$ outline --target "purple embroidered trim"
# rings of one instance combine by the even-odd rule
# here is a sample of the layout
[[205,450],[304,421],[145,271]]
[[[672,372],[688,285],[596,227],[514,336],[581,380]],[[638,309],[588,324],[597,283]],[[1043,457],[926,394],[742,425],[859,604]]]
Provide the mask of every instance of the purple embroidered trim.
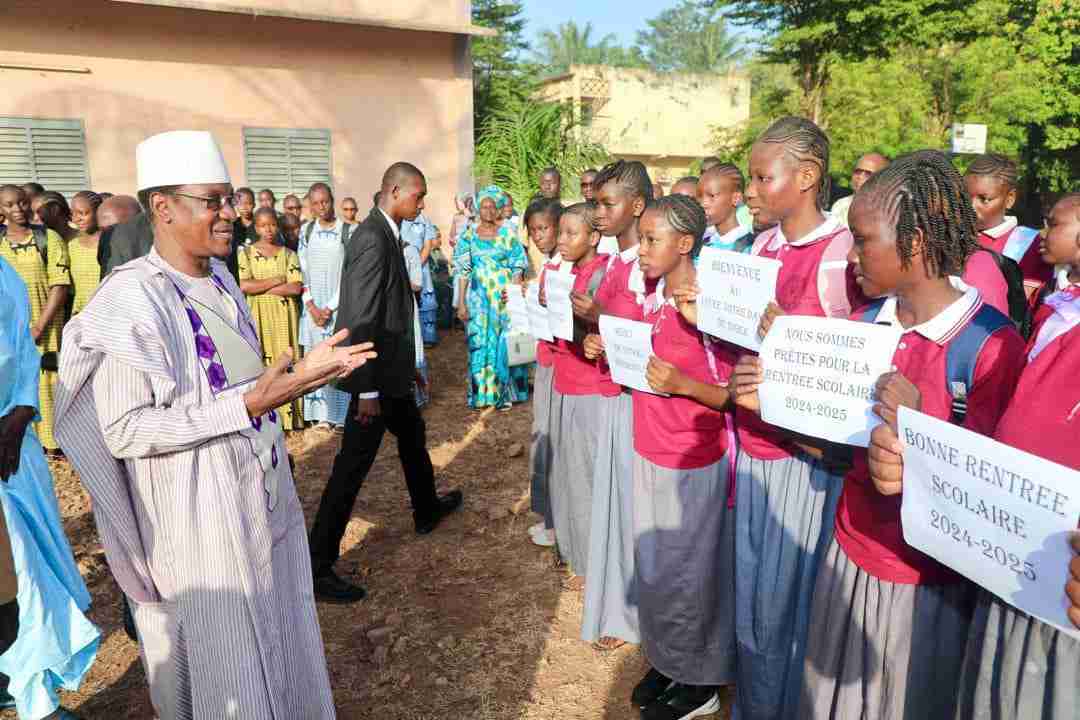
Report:
[[276,469],[278,465],[278,455],[276,447],[276,443],[272,448],[271,453],[271,460],[272,468]]

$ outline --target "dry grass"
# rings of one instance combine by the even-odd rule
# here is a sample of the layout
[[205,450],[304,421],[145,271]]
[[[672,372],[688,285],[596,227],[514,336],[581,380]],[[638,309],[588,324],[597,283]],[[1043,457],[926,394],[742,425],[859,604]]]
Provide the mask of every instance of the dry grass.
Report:
[[[416,537],[393,438],[388,436],[358,501],[344,541],[339,571],[367,586],[370,596],[354,606],[318,606],[330,673],[340,718],[391,720],[633,720],[639,715],[628,703],[630,689],[646,669],[637,647],[627,646],[605,655],[580,640],[581,595],[562,590],[552,553],[529,544],[526,529],[535,520],[528,512],[527,452],[531,413],[527,404],[506,413],[468,411],[464,403],[465,349],[461,333],[454,333],[430,353],[435,397],[426,414],[431,452],[442,488],[463,488],[465,508],[428,537]],[[90,618],[102,629],[104,638],[98,659],[79,692],[64,694],[64,705],[88,720],[152,718],[137,648],[123,635],[119,592],[104,563],[85,491],[64,461],[52,466],[67,533],[94,599]],[[340,439],[308,431],[288,438],[297,466],[297,487],[310,523]],[[366,636],[369,629],[392,625],[389,655],[383,659]],[[524,452],[511,452],[516,443]]]

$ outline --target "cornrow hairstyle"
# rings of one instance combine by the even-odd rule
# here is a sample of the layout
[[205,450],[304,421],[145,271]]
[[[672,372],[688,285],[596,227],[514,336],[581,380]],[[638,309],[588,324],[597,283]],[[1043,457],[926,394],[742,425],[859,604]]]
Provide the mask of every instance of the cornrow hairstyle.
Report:
[[23,187],[13,184],[4,184],[0,186],[0,194],[7,192],[12,192],[17,194],[15,195],[24,195],[25,191]]
[[598,169],[591,167],[581,172],[581,177],[583,177],[590,174],[595,175],[598,173]]
[[829,177],[828,173],[830,149],[830,142],[827,136],[816,124],[805,118],[786,116],[774,122],[758,139],[758,143],[781,144],[788,156],[799,163],[810,163],[817,167],[819,174],[816,201],[819,211],[827,204],[829,192]]
[[980,246],[976,226],[976,215],[961,176],[945,154],[935,150],[923,150],[900,156],[888,166],[869,178],[858,194],[856,202],[868,202],[883,212],[889,223],[896,227],[896,242],[902,267],[909,268],[912,256],[912,242],[918,229],[923,233],[922,257],[929,271],[937,277],[961,275],[967,260]]
[[677,180],[675,184],[676,185],[683,183],[688,183],[697,184],[700,178],[697,176],[688,175],[690,176],[685,176]]
[[703,176],[707,171],[716,166],[722,164],[722,162],[717,156],[707,156],[701,160],[701,172]]
[[261,215],[268,215],[277,222],[277,215],[276,211],[272,208],[266,207],[259,207],[253,214],[253,220],[257,222]]
[[42,206],[49,204],[55,204],[60,208],[62,216],[69,220],[71,217],[71,210],[66,198],[61,193],[54,191],[46,191],[39,196],[43,199]]
[[311,185],[307,194],[305,197],[309,198],[316,190],[324,190],[332,200],[334,196],[331,187],[326,182],[316,182]]
[[573,204],[563,209],[560,215],[560,218],[565,215],[572,215],[581,219],[591,230],[595,231],[595,211],[597,206],[595,202],[586,201]]
[[560,201],[555,198],[540,198],[534,200],[528,205],[524,214],[524,224],[527,229],[531,218],[535,215],[547,215],[553,222],[557,223],[563,212],[563,207]]
[[263,188],[265,189],[260,190],[259,195],[261,195],[265,193],[267,193],[273,198],[274,198],[276,202],[276,196],[272,189],[268,188]]
[[247,195],[251,200],[253,204],[256,202],[256,197],[254,193],[251,188],[247,187],[239,187],[234,192],[234,196]]
[[1015,190],[1018,186],[1018,172],[1017,165],[1005,155],[994,153],[987,153],[976,157],[969,166],[965,176],[986,176],[993,177],[1005,183],[1010,190]]
[[736,189],[740,192],[744,192],[745,188],[745,178],[741,170],[735,165],[731,163],[719,163],[702,172],[702,178],[711,177],[715,176],[729,178],[735,183]]
[[90,204],[92,211],[96,212],[102,203],[104,199],[102,195],[89,190],[84,190],[75,194],[72,199],[72,203],[78,199],[85,199]]
[[707,224],[706,214],[702,206],[696,199],[680,194],[671,194],[652,201],[649,205],[649,209],[653,209],[662,214],[670,226],[677,232],[681,234],[690,235],[694,240],[691,256],[696,257],[702,248]]
[[654,200],[653,183],[644,164],[638,161],[626,161],[620,159],[603,167],[598,173],[594,181],[594,191],[599,192],[602,187],[610,182],[615,182],[632,197],[640,197],[648,203]]

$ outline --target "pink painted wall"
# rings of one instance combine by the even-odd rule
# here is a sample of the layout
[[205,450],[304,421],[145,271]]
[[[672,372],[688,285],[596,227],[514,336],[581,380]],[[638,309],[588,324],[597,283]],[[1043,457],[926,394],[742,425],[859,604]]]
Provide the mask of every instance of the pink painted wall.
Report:
[[190,3],[195,6],[214,6],[225,9],[240,8],[276,12],[331,16],[346,18],[366,18],[379,17],[394,21],[416,21],[437,24],[466,24],[470,22],[471,4],[469,0],[396,0],[390,3],[383,0],[125,0],[129,2],[145,2],[149,4],[167,4],[172,1],[179,5]]
[[334,182],[338,197],[354,194],[364,208],[386,166],[401,159],[422,167],[429,181],[431,219],[441,226],[450,220],[453,194],[472,187],[472,85],[466,38],[450,34],[377,29],[352,25],[242,16],[93,0],[75,3],[8,1],[0,12],[0,63],[90,68],[90,74],[0,69],[0,116],[83,119],[93,188],[125,193],[135,190],[134,146],[144,138],[168,129],[206,129],[213,132],[222,146],[236,186],[244,183],[242,127],[323,128],[331,130]]

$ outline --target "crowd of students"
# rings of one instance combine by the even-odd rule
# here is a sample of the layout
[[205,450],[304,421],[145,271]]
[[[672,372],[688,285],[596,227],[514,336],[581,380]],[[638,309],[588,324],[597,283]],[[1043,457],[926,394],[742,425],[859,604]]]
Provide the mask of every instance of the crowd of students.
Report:
[[[590,200],[567,207],[547,198],[532,202],[523,215],[529,244],[547,257],[540,276],[541,292],[555,272],[571,275],[575,339],[538,342],[531,458],[532,509],[544,518],[529,530],[537,545],[555,545],[570,569],[564,585],[584,592],[582,636],[602,650],[639,642],[651,667],[630,697],[645,720],[697,718],[720,709],[722,687],[730,686],[739,720],[890,718],[895,719],[1076,718],[1080,642],[1012,606],[905,543],[900,521],[904,451],[896,436],[898,407],[906,406],[1072,468],[1080,468],[1074,423],[1080,407],[1074,375],[1080,334],[1080,194],[1066,194],[1052,206],[1041,234],[1006,215],[1017,199],[1017,166],[999,154],[976,157],[962,176],[945,153],[926,150],[893,159],[870,153],[855,166],[855,194],[829,211],[829,137],[809,120],[789,117],[776,121],[754,142],[746,179],[736,166],[709,161],[699,178],[685,178],[660,198],[643,164],[619,159],[588,178]],[[782,314],[838,318],[893,326],[901,333],[890,371],[876,381],[875,413],[882,419],[867,450],[788,431],[762,420],[758,392],[764,373],[757,355],[701,332],[697,326],[697,255],[706,246],[781,260],[775,295],[759,323],[762,339]],[[604,314],[651,324],[653,351],[645,374],[652,393],[613,384],[598,324]],[[951,346],[972,333],[980,336],[969,359],[973,378],[960,398],[945,369]],[[1080,560],[1059,569],[1074,622],[1080,622]],[[738,221],[746,207],[751,225]]]

